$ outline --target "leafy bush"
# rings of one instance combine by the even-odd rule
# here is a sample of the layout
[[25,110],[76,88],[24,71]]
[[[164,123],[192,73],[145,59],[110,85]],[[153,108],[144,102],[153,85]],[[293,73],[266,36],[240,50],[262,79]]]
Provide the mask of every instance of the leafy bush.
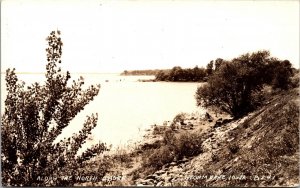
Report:
[[[4,186],[72,186],[75,182],[74,176],[79,173],[78,169],[84,166],[84,162],[101,153],[107,149],[103,142],[95,145],[88,149],[80,155],[77,156],[77,151],[82,147],[91,131],[97,124],[98,115],[91,114],[84,123],[82,130],[75,134],[70,138],[64,139],[57,143],[54,143],[55,139],[59,136],[64,128],[68,126],[70,122],[99,92],[100,85],[92,86],[85,90],[81,88],[84,83],[83,77],[73,83],[70,87],[66,84],[70,78],[70,73],[63,74],[61,70],[58,66],[61,62],[62,48],[63,44],[60,37],[60,32],[52,31],[47,39],[48,47],[46,50],[47,54],[46,77],[46,83],[42,85],[36,82],[26,89],[24,82],[19,82],[16,74],[15,69],[6,71],[6,85],[8,93],[5,102],[5,110],[1,120],[1,143],[2,147],[1,154],[2,176],[2,182]],[[60,178],[62,176],[72,176],[72,181],[66,181]],[[43,178],[53,178],[49,181],[43,181]]]
[[164,134],[163,138],[164,144],[160,148],[147,150],[144,154],[143,161],[144,167],[152,168],[153,170],[157,170],[161,168],[163,166],[175,160],[180,160],[184,158],[185,157],[189,157],[197,155],[201,153],[202,151],[202,141],[201,136],[195,133],[184,133],[180,135],[177,137],[172,130],[168,129]]
[[147,153],[146,157],[144,159],[144,164],[143,162],[144,167],[149,167],[155,169],[153,170],[157,170],[161,168],[162,166],[171,162],[174,160],[174,153],[171,147],[167,146],[163,146],[163,147],[153,150],[149,150]]
[[184,157],[187,157],[194,156],[202,152],[202,145],[201,147],[202,142],[201,135],[200,135],[196,133],[190,133],[184,132],[177,136],[175,136],[174,132],[170,130],[169,130],[165,132],[164,137],[163,139],[166,145],[167,146],[172,149],[176,159],[180,160]]
[[172,140],[176,139],[173,131],[169,129],[164,131],[163,139],[163,143],[162,143],[158,145],[160,147],[153,147],[151,144],[151,147],[147,147],[147,149],[144,147],[143,147],[145,152],[143,154],[143,166],[146,167],[154,169],[152,170],[157,170],[161,168],[164,165],[173,161],[174,157],[174,146],[171,144],[174,144],[174,140],[173,142]]
[[176,158],[179,160],[185,157],[189,157],[197,155],[201,153],[202,153],[202,140],[200,136],[198,134],[194,133],[186,133],[182,134],[176,139],[174,144],[175,146],[175,150],[174,150]]
[[174,147],[176,146],[174,145],[176,140],[176,137],[174,132],[172,131],[174,130],[169,129],[165,131],[163,135],[163,140],[165,145],[168,145]]
[[293,76],[293,71],[291,63],[287,60],[282,61],[276,60],[275,60],[266,65],[266,71],[268,76],[265,78],[269,79],[265,82],[268,83],[273,87],[271,88],[276,89],[278,88],[283,90],[287,90],[288,89],[290,84],[291,84],[291,76]]

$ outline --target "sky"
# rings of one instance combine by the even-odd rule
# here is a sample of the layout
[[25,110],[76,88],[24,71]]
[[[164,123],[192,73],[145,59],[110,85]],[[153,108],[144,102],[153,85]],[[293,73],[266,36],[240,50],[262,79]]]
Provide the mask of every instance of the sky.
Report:
[[4,72],[8,68],[16,68],[16,72],[44,72],[46,63],[46,38],[52,30],[60,30],[63,43],[62,68],[71,72],[89,73],[120,72],[124,70],[163,69],[179,66],[185,68],[198,66],[204,68],[209,61],[220,58],[229,60],[245,53],[261,50],[269,50],[272,56],[283,60],[288,58],[295,68],[299,68],[299,1],[277,1],[217,0],[213,1],[203,0],[130,0],[115,1],[109,0],[91,0],[87,1],[65,0],[60,1],[50,0],[1,0],[1,71]]

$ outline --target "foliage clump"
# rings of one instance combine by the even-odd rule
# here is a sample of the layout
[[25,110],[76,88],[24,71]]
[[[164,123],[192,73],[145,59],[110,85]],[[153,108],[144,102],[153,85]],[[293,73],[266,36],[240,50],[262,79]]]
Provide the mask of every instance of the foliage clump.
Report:
[[[196,94],[196,98],[198,106],[211,107],[216,107],[230,114],[236,118],[240,117],[255,109],[262,101],[262,89],[265,84],[271,85],[273,89],[281,89],[288,90],[290,83],[290,78],[293,72],[292,70],[291,63],[287,60],[281,61],[273,57],[271,57],[269,51],[259,51],[251,54],[247,53],[231,60],[232,61],[227,61],[220,59],[216,60],[215,64],[215,68],[209,77],[207,84],[198,88]],[[212,61],[208,67],[212,67]]]
[[190,157],[195,156],[203,152],[202,148],[202,144],[203,140],[199,134],[195,133],[183,133],[176,136],[174,132],[170,129],[165,131],[163,138],[163,142],[160,147],[155,149],[151,149],[145,152],[143,159],[143,168],[152,168],[152,170],[158,170],[163,166],[175,161],[181,160],[185,157]]
[[[86,119],[81,130],[70,138],[66,138],[56,143],[54,141],[61,133],[64,128],[68,126],[70,122],[99,92],[100,85],[91,86],[85,90],[82,89],[84,82],[82,77],[68,86],[68,81],[70,78],[70,72],[63,73],[58,65],[61,63],[62,48],[63,44],[60,35],[60,31],[52,31],[46,40],[48,44],[47,53],[46,80],[45,84],[35,83],[26,88],[25,83],[19,81],[14,69],[8,69],[6,72],[6,85],[8,93],[5,102],[5,110],[1,120],[1,143],[2,147],[1,154],[2,176],[2,182],[4,186],[72,186],[76,181],[75,176],[79,173],[78,169],[84,166],[84,162],[108,149],[103,143],[99,143],[84,151],[81,155],[77,155],[77,151],[82,147],[91,131],[97,124],[98,114],[93,114]],[[70,181],[63,180],[61,176],[73,176]],[[46,177],[50,181],[45,181]]]
[[196,65],[193,69],[189,68],[185,69],[180,67],[181,66],[176,66],[169,70],[162,70],[157,73],[155,79],[157,81],[162,81],[181,82],[200,82],[205,80],[206,76],[207,76],[206,71],[204,68],[200,68],[197,66]]

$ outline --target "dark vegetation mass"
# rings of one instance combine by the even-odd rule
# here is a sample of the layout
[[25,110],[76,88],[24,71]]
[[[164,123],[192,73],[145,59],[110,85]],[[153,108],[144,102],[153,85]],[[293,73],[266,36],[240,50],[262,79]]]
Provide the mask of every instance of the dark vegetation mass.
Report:
[[148,69],[150,70],[124,70],[121,74],[121,75],[125,76],[129,76],[144,75],[154,75],[158,74],[158,72],[162,71],[158,69],[152,70]]
[[159,71],[155,78],[156,81],[163,81],[182,82],[202,82],[206,80],[207,78],[206,70],[204,68],[200,68],[197,66],[192,69],[189,68],[185,69],[184,69],[179,66],[175,66],[170,70],[163,70]]
[[163,141],[159,145],[158,150],[157,148],[148,150],[144,156],[143,168],[148,168],[154,171],[158,170],[164,165],[176,161],[181,160],[185,157],[191,157],[197,155],[202,152],[201,143],[202,145],[202,139],[199,135],[195,133],[191,134],[184,133],[177,135],[171,129],[166,129],[163,133]]
[[198,106],[211,107],[216,107],[230,114],[236,118],[240,117],[257,108],[262,102],[264,98],[262,90],[264,86],[269,85],[274,89],[286,90],[298,84],[292,82],[291,78],[296,70],[292,68],[291,63],[287,60],[282,61],[270,56],[269,51],[259,51],[251,54],[248,53],[235,58],[230,61],[226,61],[221,59],[217,59],[213,67],[213,62],[209,62],[207,71],[209,75],[207,83],[203,86],[199,87],[196,93],[196,98]]

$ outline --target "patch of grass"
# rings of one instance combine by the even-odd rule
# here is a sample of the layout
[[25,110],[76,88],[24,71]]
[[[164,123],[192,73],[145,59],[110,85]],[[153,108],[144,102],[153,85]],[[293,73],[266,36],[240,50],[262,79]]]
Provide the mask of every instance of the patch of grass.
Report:
[[152,168],[152,170],[158,170],[163,166],[174,161],[179,160],[185,157],[189,157],[197,155],[201,153],[202,151],[202,140],[200,135],[195,133],[190,133],[186,132],[179,134],[181,135],[176,135],[173,131],[169,129],[164,133],[163,140],[163,144],[159,148],[147,150],[147,151],[143,153],[143,167],[146,168]]
[[156,170],[160,169],[162,166],[173,161],[174,157],[175,157],[174,154],[173,150],[168,146],[164,146],[157,149],[153,149],[146,152],[146,156],[145,154],[143,160],[144,161],[143,166],[146,167],[151,167]]
[[127,151],[127,149],[120,147],[118,147],[115,152],[116,153],[112,155],[112,160],[114,160],[121,163],[121,164],[126,163],[124,164],[129,164],[131,163],[133,159],[130,152]]
[[175,140],[174,146],[175,144],[175,155],[178,160],[182,159],[184,157],[188,157],[195,156],[201,153],[202,153],[202,141],[201,136],[195,133],[186,133],[186,132],[182,134]]
[[[78,170],[78,174],[90,176],[95,176],[99,178],[100,179],[106,175],[104,174],[107,174],[111,168],[112,168],[113,164],[111,157],[107,155],[103,155],[105,156],[98,156],[94,159],[84,162],[84,165]],[[90,183],[92,183],[91,181]]]
[[164,132],[163,137],[163,141],[165,145],[174,146],[176,138],[174,131],[170,129],[168,129]]

